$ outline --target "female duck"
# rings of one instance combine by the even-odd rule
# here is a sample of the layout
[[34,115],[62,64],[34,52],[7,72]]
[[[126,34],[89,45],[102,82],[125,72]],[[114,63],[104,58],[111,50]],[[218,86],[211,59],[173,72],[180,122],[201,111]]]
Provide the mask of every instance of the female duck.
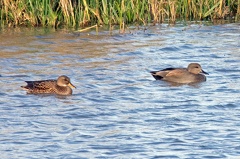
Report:
[[27,86],[20,86],[26,90],[28,94],[49,94],[66,95],[71,95],[72,93],[72,89],[70,88],[77,88],[70,82],[70,78],[64,75],[61,76],[57,78],[59,79],[55,80],[50,80],[32,81],[25,81],[27,84]]

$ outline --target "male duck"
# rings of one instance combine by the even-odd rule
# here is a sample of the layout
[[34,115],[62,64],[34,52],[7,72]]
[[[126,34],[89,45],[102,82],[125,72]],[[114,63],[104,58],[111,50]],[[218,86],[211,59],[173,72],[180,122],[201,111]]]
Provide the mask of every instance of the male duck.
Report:
[[201,82],[206,81],[206,78],[204,74],[208,74],[207,72],[203,71],[200,64],[196,63],[190,63],[187,68],[168,68],[158,71],[154,71],[150,72],[155,79],[158,80],[162,80],[170,82],[179,83],[184,84]]

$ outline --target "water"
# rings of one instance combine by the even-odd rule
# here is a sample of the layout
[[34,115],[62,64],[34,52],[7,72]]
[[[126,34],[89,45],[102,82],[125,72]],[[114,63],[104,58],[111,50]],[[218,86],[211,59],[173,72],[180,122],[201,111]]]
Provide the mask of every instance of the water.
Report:
[[[34,30],[10,30],[1,32],[0,41],[0,66],[1,70],[0,85],[0,146],[1,158],[124,158],[236,158],[240,157],[240,126],[239,122],[240,114],[240,25],[236,23],[212,26],[192,24],[187,26],[182,24],[170,27],[164,24],[150,27],[145,31],[141,30],[134,30],[129,34],[115,34],[111,36],[106,32],[102,32],[97,36],[94,32],[79,34],[62,30],[58,31]],[[161,81],[155,81],[149,72],[169,67],[185,67],[191,62],[199,62],[208,74],[206,82],[194,85],[173,86]],[[54,79],[63,74],[69,76],[72,82],[78,88],[73,90],[73,95],[68,97],[26,95],[25,91],[20,89],[20,85],[25,85],[24,80],[33,80]]]

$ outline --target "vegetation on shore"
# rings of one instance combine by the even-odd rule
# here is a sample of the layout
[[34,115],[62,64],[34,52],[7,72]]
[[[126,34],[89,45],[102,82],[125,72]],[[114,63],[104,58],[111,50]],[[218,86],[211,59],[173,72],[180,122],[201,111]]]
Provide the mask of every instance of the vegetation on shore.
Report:
[[1,27],[32,26],[48,26],[57,28],[63,26],[76,28],[97,25],[108,25],[110,28],[114,25],[119,25],[120,29],[124,29],[126,24],[135,24],[144,25],[148,23],[160,23],[165,22],[174,23],[178,20],[203,20],[226,19],[232,19],[235,21],[240,21],[240,0],[0,0],[0,21]]

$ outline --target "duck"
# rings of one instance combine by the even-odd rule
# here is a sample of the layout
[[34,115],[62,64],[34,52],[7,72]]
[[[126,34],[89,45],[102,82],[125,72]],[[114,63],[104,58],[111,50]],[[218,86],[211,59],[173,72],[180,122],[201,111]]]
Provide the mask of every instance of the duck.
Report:
[[157,71],[152,71],[150,72],[153,77],[157,80],[161,80],[169,82],[184,84],[195,83],[202,82],[206,81],[206,77],[204,74],[208,75],[208,73],[204,71],[199,63],[190,63],[187,68],[167,68]]
[[57,80],[49,80],[31,81],[24,81],[28,84],[25,86],[20,86],[27,91],[27,94],[48,94],[65,95],[72,95],[72,88],[77,88],[70,82],[70,78],[64,75],[62,75],[58,77]]

